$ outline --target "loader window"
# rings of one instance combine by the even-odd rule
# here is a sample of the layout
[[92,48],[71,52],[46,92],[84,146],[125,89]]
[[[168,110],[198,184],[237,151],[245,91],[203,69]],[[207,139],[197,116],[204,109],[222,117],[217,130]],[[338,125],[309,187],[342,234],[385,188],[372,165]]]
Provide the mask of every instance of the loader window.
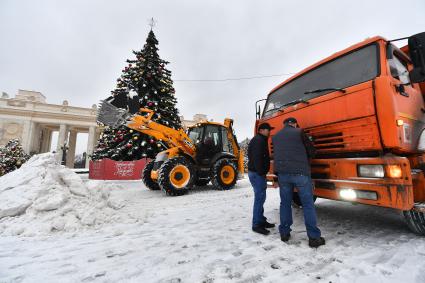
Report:
[[188,134],[191,140],[195,143],[200,142],[202,138],[203,130],[205,128],[201,127],[196,127],[198,128],[192,128],[190,129]]
[[263,118],[271,115],[283,107],[286,103],[300,99],[308,100],[332,92],[332,90],[328,90],[309,94],[303,94],[307,91],[322,89],[337,88],[342,88],[342,89],[374,79],[378,74],[379,70],[378,51],[378,44],[372,44],[362,48],[341,56],[329,62],[325,63],[285,84],[269,95],[263,114]]
[[204,139],[203,143],[210,146],[215,147],[219,146],[220,142],[220,136],[219,129],[217,126],[209,125],[206,128],[206,133],[205,131]]
[[228,139],[227,133],[227,129],[224,127],[222,127],[221,130],[222,137],[223,149],[224,152],[232,152],[231,147],[231,145]]

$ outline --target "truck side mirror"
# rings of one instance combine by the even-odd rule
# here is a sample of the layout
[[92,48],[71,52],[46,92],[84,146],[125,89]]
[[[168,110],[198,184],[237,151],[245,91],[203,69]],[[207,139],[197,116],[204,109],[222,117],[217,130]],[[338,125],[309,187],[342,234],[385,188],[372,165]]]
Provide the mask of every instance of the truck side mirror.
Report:
[[411,82],[416,83],[425,82],[425,32],[423,32],[409,37],[408,42],[410,57],[412,61],[414,68],[409,72],[410,80]]
[[262,111],[260,104],[262,102],[268,100],[266,99],[259,99],[261,100],[257,100],[255,103],[256,118],[257,120],[261,118],[261,109]]

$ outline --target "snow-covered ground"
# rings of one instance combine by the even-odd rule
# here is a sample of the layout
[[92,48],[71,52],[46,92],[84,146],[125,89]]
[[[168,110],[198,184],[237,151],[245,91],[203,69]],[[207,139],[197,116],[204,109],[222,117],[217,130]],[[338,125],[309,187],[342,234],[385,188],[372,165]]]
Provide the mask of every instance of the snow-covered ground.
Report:
[[[56,209],[40,211],[28,207],[29,212],[17,216],[0,218],[0,223],[3,227],[0,236],[0,282],[331,282],[425,282],[425,238],[414,235],[408,230],[398,212],[388,209],[324,200],[317,200],[317,210],[320,227],[327,241],[327,245],[314,250],[308,247],[303,220],[302,211],[294,208],[293,238],[286,244],[281,241],[276,227],[268,237],[250,231],[253,196],[248,180],[244,178],[232,191],[216,191],[209,186],[193,190],[190,194],[179,197],[167,197],[160,192],[147,190],[140,181],[84,181],[85,186],[94,193],[87,195],[75,194],[65,191],[66,183],[59,182],[68,201],[59,201]],[[270,221],[278,223],[279,190],[269,189],[264,213]],[[66,219],[62,229],[46,229],[58,217]],[[96,218],[87,222],[82,221],[81,210],[86,208]],[[44,229],[24,229],[23,224],[30,225],[30,220],[37,225],[42,225]],[[101,213],[92,210],[93,200],[99,201]],[[71,215],[76,216],[71,226],[66,221]],[[65,208],[66,204],[75,204],[75,208]],[[111,219],[97,219],[104,216]],[[0,191],[0,204],[3,199]]]

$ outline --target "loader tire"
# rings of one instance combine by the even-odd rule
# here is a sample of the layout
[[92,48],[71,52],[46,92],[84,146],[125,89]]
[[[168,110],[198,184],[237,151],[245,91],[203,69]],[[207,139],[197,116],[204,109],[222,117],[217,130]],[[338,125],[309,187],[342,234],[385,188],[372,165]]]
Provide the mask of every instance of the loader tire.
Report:
[[419,235],[425,236],[425,216],[423,212],[422,212],[410,210],[408,211],[403,211],[403,215],[407,224],[410,229],[410,230]]
[[145,167],[142,173],[142,180],[145,185],[151,190],[160,190],[160,188],[157,182],[151,178],[151,172],[153,169],[155,160],[151,160]]
[[193,184],[194,174],[194,170],[192,164],[186,158],[182,157],[177,157],[166,160],[160,167],[158,177],[158,181],[159,187],[163,190],[166,195],[173,196],[180,196],[186,194],[188,190],[192,188]]
[[198,186],[206,186],[210,181],[210,179],[198,179],[195,181],[195,185]]
[[[299,196],[297,192],[293,192],[293,200],[292,200],[295,205],[299,207],[302,207],[302,204]],[[315,196],[313,196],[313,204],[316,201],[317,197]]]
[[213,166],[212,171],[211,181],[213,185],[216,189],[223,190],[227,190],[232,189],[235,185],[237,180],[238,174],[234,161],[226,158],[218,160]]

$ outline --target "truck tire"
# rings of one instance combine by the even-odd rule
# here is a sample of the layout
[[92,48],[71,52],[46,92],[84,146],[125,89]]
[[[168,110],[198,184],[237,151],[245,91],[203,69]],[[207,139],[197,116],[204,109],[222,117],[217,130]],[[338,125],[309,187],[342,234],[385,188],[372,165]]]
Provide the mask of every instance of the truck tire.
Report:
[[166,195],[173,196],[178,196],[186,194],[188,190],[192,188],[193,184],[194,174],[194,170],[192,165],[186,158],[182,157],[177,157],[166,160],[160,167],[158,177],[158,181],[159,187],[163,190]]
[[195,185],[198,186],[206,186],[210,181],[210,179],[198,179],[195,181]]
[[[297,192],[293,192],[293,202],[296,206],[301,207],[302,207],[302,204],[299,196]],[[313,196],[313,204],[316,201],[317,197],[315,196]]]
[[234,161],[226,158],[218,160],[213,166],[211,177],[211,181],[213,185],[216,189],[223,190],[228,190],[233,188],[236,183],[238,174]]
[[409,228],[415,233],[419,235],[425,236],[425,216],[423,212],[415,211],[411,210],[409,211],[403,211],[403,214],[406,222]]
[[155,160],[151,160],[145,167],[142,173],[142,180],[145,185],[151,190],[160,190],[160,188],[157,182],[152,179],[151,178],[151,172],[153,169]]

